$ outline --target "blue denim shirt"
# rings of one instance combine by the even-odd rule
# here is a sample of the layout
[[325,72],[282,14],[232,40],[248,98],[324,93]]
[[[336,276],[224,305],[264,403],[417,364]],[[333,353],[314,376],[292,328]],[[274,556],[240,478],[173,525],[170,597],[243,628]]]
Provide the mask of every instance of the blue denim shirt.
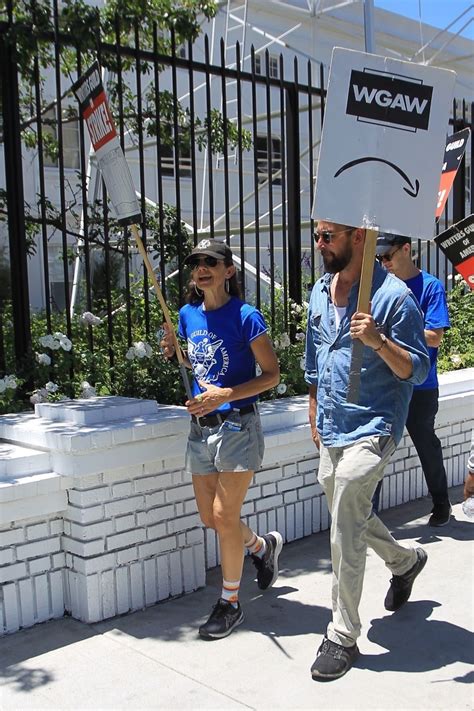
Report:
[[310,297],[306,346],[306,367],[305,378],[308,383],[317,386],[317,427],[321,440],[326,447],[341,447],[374,435],[392,435],[397,443],[401,439],[414,384],[422,383],[428,374],[430,363],[424,336],[423,315],[411,291],[398,279],[375,264],[371,295],[371,312],[379,331],[410,353],[413,365],[412,376],[404,381],[397,377],[378,354],[369,347],[364,347],[359,400],[358,404],[349,404],[346,399],[351,355],[350,319],[356,311],[359,284],[354,284],[350,292],[347,309],[337,329],[335,323],[335,310],[329,293],[333,275],[325,274],[314,286]]

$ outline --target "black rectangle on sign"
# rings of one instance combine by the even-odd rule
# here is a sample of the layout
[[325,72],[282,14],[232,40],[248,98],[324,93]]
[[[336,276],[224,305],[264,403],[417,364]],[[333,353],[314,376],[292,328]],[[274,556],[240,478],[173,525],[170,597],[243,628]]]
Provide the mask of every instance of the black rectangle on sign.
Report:
[[374,73],[369,70],[365,71],[352,70],[347,102],[346,113],[381,124],[427,130],[429,123],[433,87],[414,81],[403,79],[398,76],[387,73]]
[[465,151],[470,132],[470,128],[466,128],[448,137],[445,150],[444,160],[442,172],[457,171]]

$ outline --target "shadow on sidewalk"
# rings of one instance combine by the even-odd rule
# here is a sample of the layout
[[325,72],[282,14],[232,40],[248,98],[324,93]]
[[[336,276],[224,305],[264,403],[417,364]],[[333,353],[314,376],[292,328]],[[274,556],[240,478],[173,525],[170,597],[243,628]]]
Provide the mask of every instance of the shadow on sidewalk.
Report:
[[[414,673],[440,669],[456,662],[474,665],[474,635],[466,629],[445,621],[429,619],[435,607],[439,607],[440,603],[428,600],[408,602],[399,612],[372,620],[367,636],[370,641],[388,650],[374,655],[367,654],[360,657],[357,666],[377,672],[389,671]],[[462,677],[454,677],[454,681],[467,682],[471,672]]]

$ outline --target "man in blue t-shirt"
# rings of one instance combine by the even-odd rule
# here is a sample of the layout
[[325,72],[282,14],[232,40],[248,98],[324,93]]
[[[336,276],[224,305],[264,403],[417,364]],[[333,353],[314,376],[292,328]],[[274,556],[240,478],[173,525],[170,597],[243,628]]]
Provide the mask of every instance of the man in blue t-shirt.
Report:
[[[406,426],[418,454],[433,503],[433,508],[428,524],[432,526],[442,526],[450,523],[451,505],[449,499],[446,473],[443,462],[441,443],[435,433],[434,427],[438,406],[437,354],[445,329],[449,328],[450,324],[445,291],[440,281],[435,277],[417,267],[412,260],[411,247],[411,239],[407,237],[382,233],[377,240],[377,256],[387,270],[405,282],[417,299],[424,315],[424,332],[430,358],[431,366],[428,376],[421,385],[415,385],[410,403]],[[374,495],[374,510],[378,508],[380,489],[380,484]]]

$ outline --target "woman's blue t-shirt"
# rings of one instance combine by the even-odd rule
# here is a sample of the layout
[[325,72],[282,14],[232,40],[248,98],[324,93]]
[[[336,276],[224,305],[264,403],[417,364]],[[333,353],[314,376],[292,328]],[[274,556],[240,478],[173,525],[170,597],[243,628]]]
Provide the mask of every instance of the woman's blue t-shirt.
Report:
[[[203,304],[187,304],[179,311],[179,335],[187,340],[189,360],[191,364],[194,377],[192,388],[194,395],[202,391],[196,381],[200,380],[219,387],[231,387],[248,381],[256,377],[256,362],[249,344],[268,330],[261,313],[254,307],[233,296],[225,305],[215,310],[207,311],[203,309]],[[218,410],[227,410],[232,407],[240,408],[257,401],[258,395],[222,405]]]

